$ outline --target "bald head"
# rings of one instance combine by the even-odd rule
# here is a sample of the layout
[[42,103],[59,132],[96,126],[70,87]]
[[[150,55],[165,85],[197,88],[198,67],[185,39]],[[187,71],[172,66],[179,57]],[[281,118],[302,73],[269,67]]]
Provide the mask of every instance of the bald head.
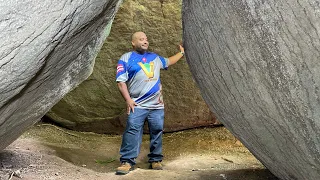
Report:
[[132,34],[132,41],[133,41],[137,39],[142,36],[145,36],[146,38],[146,34],[143,32],[136,32]]
[[132,36],[132,45],[135,51],[142,53],[145,53],[143,52],[147,51],[149,43],[146,35],[144,32],[135,32]]

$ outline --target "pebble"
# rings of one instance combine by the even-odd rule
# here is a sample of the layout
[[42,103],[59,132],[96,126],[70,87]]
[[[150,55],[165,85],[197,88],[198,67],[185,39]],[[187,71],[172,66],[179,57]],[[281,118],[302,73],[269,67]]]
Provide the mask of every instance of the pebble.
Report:
[[21,175],[21,171],[20,170],[16,170],[15,172],[14,170],[13,176],[20,178],[22,178]]
[[221,177],[226,180],[227,179],[225,174],[220,174]]

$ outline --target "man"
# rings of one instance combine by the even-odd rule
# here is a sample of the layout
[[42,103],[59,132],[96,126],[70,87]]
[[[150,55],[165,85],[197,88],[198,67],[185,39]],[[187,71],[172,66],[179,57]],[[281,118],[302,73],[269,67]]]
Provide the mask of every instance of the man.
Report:
[[132,35],[132,41],[133,51],[123,54],[118,62],[117,69],[116,80],[120,91],[127,104],[127,111],[128,117],[125,131],[122,138],[122,143],[120,151],[120,158],[121,166],[117,168],[116,174],[122,175],[130,172],[136,163],[135,161],[140,151],[140,147],[142,140],[144,122],[147,120],[150,133],[150,153],[148,154],[150,166],[150,168],[157,170],[162,170],[161,162],[163,157],[162,152],[162,138],[164,118],[164,105],[161,92],[160,69],[167,69],[167,67],[176,63],[184,54],[184,49],[180,44],[180,52],[173,56],[168,58],[164,58],[154,53],[147,51],[149,44],[146,34],[142,32],[137,32]]

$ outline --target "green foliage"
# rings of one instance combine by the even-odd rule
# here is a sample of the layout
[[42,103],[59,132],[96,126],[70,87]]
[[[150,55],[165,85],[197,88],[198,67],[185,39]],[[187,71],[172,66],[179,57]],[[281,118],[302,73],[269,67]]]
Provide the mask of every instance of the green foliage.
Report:
[[95,162],[102,165],[106,165],[112,162],[116,161],[117,158],[113,157],[115,158],[110,158],[106,160],[95,160]]

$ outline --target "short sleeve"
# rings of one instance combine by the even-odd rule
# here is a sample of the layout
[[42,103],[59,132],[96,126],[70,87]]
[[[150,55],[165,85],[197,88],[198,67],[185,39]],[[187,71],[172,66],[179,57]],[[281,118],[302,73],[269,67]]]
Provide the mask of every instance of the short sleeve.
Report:
[[169,65],[169,59],[167,58],[161,57],[163,56],[158,56],[161,61],[162,66],[161,69],[163,69],[167,70],[167,69]]
[[127,82],[128,80],[128,63],[129,59],[131,56],[132,52],[127,52],[129,53],[126,53],[121,56],[119,62],[118,60],[116,75],[116,82]]
[[122,60],[119,60],[117,66],[116,77],[116,81],[119,82],[126,82],[128,79],[128,74],[127,70],[126,66],[127,68],[127,63]]

